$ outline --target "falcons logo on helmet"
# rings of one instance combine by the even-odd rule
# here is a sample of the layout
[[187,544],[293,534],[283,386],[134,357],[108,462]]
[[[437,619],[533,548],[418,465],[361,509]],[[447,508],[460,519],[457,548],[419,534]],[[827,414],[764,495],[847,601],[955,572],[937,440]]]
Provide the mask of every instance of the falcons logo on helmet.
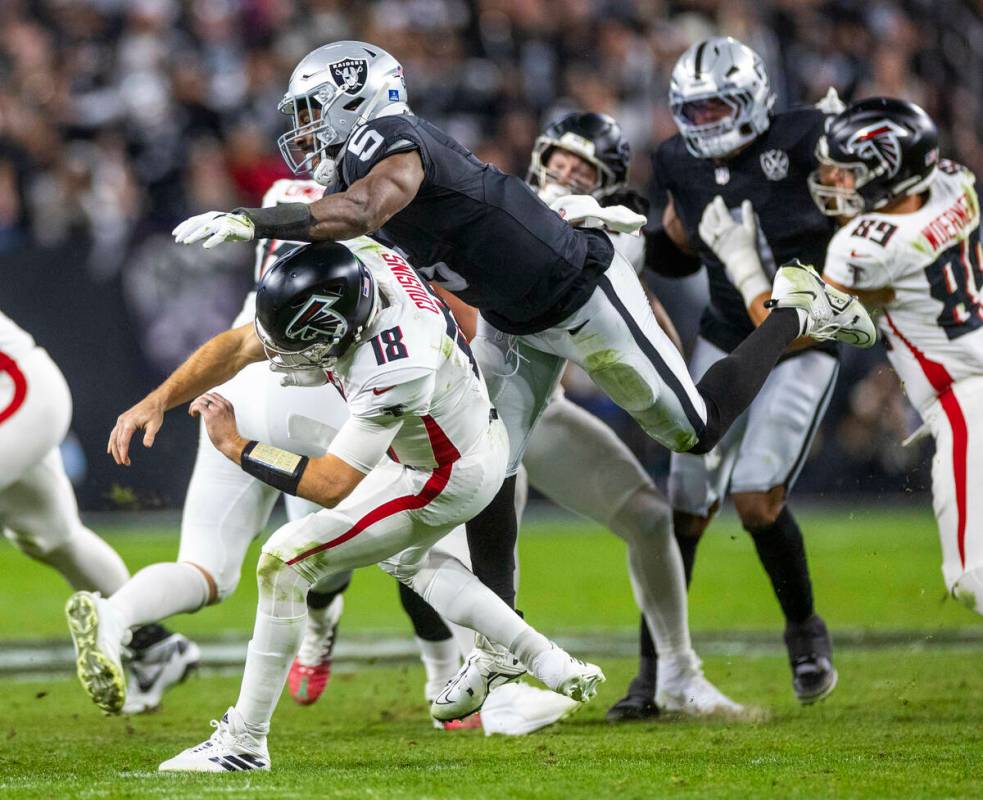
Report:
[[310,341],[318,337],[328,337],[335,340],[343,338],[348,328],[346,319],[331,308],[340,298],[322,295],[311,295],[287,327],[285,333],[288,338],[305,342]]
[[890,120],[886,119],[858,130],[849,140],[847,146],[850,151],[865,159],[874,158],[881,164],[881,173],[890,178],[899,172],[902,161],[900,138],[908,136],[908,131]]

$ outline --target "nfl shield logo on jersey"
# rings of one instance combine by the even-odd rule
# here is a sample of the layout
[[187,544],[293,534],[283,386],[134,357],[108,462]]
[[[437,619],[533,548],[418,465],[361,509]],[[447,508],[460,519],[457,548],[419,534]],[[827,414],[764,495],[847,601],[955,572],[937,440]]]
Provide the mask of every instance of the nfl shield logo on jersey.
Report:
[[354,96],[358,94],[364,87],[366,81],[368,63],[366,59],[347,58],[330,65],[330,73],[337,86],[344,92]]
[[786,152],[779,149],[772,149],[761,154],[760,159],[760,164],[765,175],[769,180],[778,181],[787,177],[789,168],[789,160]]

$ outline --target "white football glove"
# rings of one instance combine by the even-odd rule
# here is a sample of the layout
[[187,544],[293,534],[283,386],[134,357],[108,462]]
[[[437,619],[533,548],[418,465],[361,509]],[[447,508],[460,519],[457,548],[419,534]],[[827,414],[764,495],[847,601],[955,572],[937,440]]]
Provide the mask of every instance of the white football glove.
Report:
[[741,222],[734,219],[721,196],[717,195],[705,208],[698,228],[700,236],[723,264],[728,278],[741,294],[747,306],[762,293],[770,293],[772,283],[765,274],[757,251],[757,225],[753,206],[749,200],[743,200],[741,207]]
[[254,239],[255,228],[253,222],[243,214],[211,211],[190,218],[179,224],[172,232],[176,242],[180,244],[193,244],[205,239],[203,246],[207,250],[227,241],[240,242],[250,241]]
[[831,86],[824,97],[815,104],[815,108],[827,114],[833,115],[838,114],[845,110],[846,105],[839,96],[835,87]]
[[280,374],[280,386],[288,387],[316,388],[324,385],[329,381],[325,370],[317,368],[299,369],[290,369],[270,363],[270,371]]
[[552,201],[549,206],[574,227],[605,228],[613,232],[639,235],[639,231],[647,222],[646,217],[620,205],[602,207],[594,197],[587,195],[564,195]]

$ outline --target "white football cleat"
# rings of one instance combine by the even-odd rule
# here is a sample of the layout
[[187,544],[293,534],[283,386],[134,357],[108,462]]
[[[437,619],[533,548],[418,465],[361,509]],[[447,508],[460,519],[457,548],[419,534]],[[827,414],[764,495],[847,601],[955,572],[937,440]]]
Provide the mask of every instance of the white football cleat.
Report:
[[260,770],[270,770],[270,760],[265,738],[254,737],[246,729],[245,723],[234,707],[230,707],[220,721],[212,720],[210,724],[217,730],[204,742],[184,751],[159,765],[159,771],[170,772],[226,772]]
[[483,706],[480,717],[486,737],[496,734],[515,736],[525,735],[541,729],[568,717],[581,708],[583,704],[555,692],[541,689],[522,682],[516,682],[498,687],[490,693]]
[[121,710],[125,714],[137,714],[156,709],[160,704],[164,693],[168,688],[181,682],[199,665],[200,651],[197,644],[180,634],[175,633],[137,653],[125,666],[128,677],[125,702]]
[[552,642],[551,647],[535,657],[529,667],[529,672],[555,692],[581,703],[586,703],[595,696],[598,685],[606,680],[600,667],[575,658]]
[[96,705],[107,713],[118,713],[123,709],[126,698],[126,678],[121,659],[122,648],[131,635],[107,601],[97,593],[79,591],[72,595],[66,603],[65,612],[75,649],[77,675],[85,691]]
[[443,722],[461,719],[479,710],[492,689],[515,680],[525,673],[526,669],[505,646],[493,644],[485,636],[477,635],[474,648],[460,669],[437,696],[431,706],[431,714],[434,719]]
[[695,654],[672,659],[659,658],[657,679],[658,683],[655,698],[656,704],[660,710],[668,712],[678,712],[697,717],[708,716],[744,717],[747,713],[745,707],[728,698],[703,675],[701,662]]
[[834,339],[859,348],[870,348],[876,341],[876,328],[867,311],[857,298],[836,289],[824,282],[814,268],[794,260],[780,267],[775,276],[771,299],[766,302],[767,308],[794,308],[804,312],[799,318],[805,317],[801,334],[820,341]]

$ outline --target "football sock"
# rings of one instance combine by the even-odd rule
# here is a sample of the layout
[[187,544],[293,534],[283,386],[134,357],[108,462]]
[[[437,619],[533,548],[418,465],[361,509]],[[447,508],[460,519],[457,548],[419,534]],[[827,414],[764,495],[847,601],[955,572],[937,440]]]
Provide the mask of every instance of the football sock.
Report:
[[158,621],[175,614],[196,611],[205,605],[209,598],[209,586],[202,572],[191,564],[170,562],[150,565],[137,573],[109,598],[109,603],[119,615],[126,628]]
[[813,595],[802,534],[794,518],[787,507],[783,507],[775,522],[765,528],[749,531],[761,562],[771,581],[773,588],[786,619],[793,624],[802,623],[814,613]]
[[675,537],[682,563],[687,588],[690,585],[695,562],[696,553],[701,536],[695,536],[682,533],[676,533]]
[[307,595],[307,604],[309,611],[327,608],[333,601],[338,596],[344,593],[350,585],[351,581],[351,572],[342,573],[342,576],[348,576],[335,587],[327,590],[322,590],[320,583],[310,590]]
[[446,684],[457,672],[461,664],[461,659],[457,644],[452,637],[439,641],[433,641],[414,636],[426,674],[426,681],[424,691],[424,697],[427,702],[432,702]]
[[426,556],[417,572],[411,580],[411,586],[442,616],[447,620],[479,632],[493,642],[508,646],[524,632],[531,629],[515,611],[509,607],[457,559],[449,555],[431,550]]
[[413,626],[416,637],[420,640],[431,642],[442,642],[451,640],[452,636],[451,632],[439,614],[411,588],[400,582],[398,584],[400,601]]
[[308,605],[308,628],[319,637],[325,635],[338,624],[344,608],[344,600],[342,595],[334,593],[332,601],[327,606],[315,608]]
[[798,308],[777,308],[730,354],[714,363],[696,385],[707,406],[707,424],[698,444],[688,452],[696,454],[704,454],[710,451],[757,395],[771,371],[790,343],[800,335],[801,325]]
[[256,737],[264,737],[268,734],[270,721],[286,680],[293,659],[299,646],[306,625],[306,613],[292,617],[274,617],[262,611],[262,600],[257,614],[252,638],[249,642],[240,693],[235,705],[236,709],[241,715],[249,732]]
[[466,525],[468,543],[471,556],[473,572],[483,584],[489,588],[511,608],[515,606],[515,560],[514,551],[518,535],[514,499],[516,476],[506,478],[499,492],[487,507]]
[[686,586],[681,559],[672,532],[671,514],[662,496],[652,486],[643,486],[632,495],[611,521],[611,529],[627,543],[630,581],[636,602],[652,626],[658,652],[666,656],[691,652],[692,648],[689,631]]
[[90,530],[79,525],[69,539],[58,547],[46,553],[28,553],[57,570],[75,590],[98,591],[104,597],[109,597],[129,580],[129,572],[121,558],[111,546]]

